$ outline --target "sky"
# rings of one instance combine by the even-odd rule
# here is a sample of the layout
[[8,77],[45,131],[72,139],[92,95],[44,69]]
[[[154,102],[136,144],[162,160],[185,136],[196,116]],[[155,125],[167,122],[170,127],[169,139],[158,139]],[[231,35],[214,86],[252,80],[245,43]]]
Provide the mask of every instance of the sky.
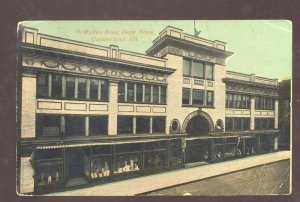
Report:
[[[227,43],[227,50],[235,53],[227,61],[227,70],[235,71],[248,74],[254,74],[268,78],[287,79],[292,77],[292,22],[285,20],[221,20],[195,20],[197,30],[201,30],[199,37],[205,38],[211,40],[219,40]],[[80,41],[102,46],[117,45],[120,49],[134,52],[143,53],[151,46],[153,41],[165,27],[170,26],[182,29],[184,33],[194,34],[194,20],[164,20],[150,21],[146,20],[134,21],[108,20],[106,21],[24,21],[22,25],[38,29],[39,33]],[[85,33],[84,30],[95,31],[92,33]]]

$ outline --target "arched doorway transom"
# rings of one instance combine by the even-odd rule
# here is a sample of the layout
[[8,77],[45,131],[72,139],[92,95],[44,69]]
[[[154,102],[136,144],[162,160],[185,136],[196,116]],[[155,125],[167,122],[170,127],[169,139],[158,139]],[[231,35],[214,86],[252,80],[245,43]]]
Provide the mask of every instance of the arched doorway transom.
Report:
[[182,126],[182,132],[192,136],[204,135],[210,132],[213,132],[214,130],[214,124],[210,116],[205,112],[198,110],[191,113],[186,117]]

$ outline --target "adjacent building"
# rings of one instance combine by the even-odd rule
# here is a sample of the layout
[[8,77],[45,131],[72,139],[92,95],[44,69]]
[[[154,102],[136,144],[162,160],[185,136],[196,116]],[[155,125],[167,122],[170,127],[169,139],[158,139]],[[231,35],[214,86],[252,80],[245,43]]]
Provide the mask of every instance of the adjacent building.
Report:
[[226,43],[217,40],[213,41],[190,35],[177,28],[167,26],[153,42],[152,46],[143,54],[122,50],[117,46],[104,47],[41,34],[35,29],[21,26],[19,30],[18,81],[17,119],[18,123],[18,193],[43,193],[75,187],[97,184],[161,170],[181,167],[188,163],[201,162],[214,162],[278,150],[278,80],[233,72],[226,70],[226,60],[234,54],[226,49]]
[[291,120],[290,122],[291,116],[290,117],[291,107],[291,81],[289,78],[288,80],[284,80],[280,82],[279,83],[279,126],[280,132],[279,141],[279,145],[281,149],[290,149],[290,126]]

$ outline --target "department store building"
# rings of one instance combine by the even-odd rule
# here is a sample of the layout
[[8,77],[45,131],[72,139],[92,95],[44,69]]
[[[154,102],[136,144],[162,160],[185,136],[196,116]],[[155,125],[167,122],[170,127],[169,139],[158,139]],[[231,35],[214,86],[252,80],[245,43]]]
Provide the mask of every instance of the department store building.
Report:
[[172,27],[166,27],[153,42],[152,46],[143,54],[122,50],[117,46],[104,47],[42,34],[35,29],[21,26],[19,30],[18,59],[18,89],[17,110],[18,132],[17,136],[18,154],[18,165],[17,180],[19,193],[45,193],[99,184],[152,173],[181,168],[190,163],[211,163],[276,151],[278,147],[278,79],[270,79],[226,70],[226,62],[234,54],[226,49],[226,43],[217,40],[213,41],[187,34],[180,29]]

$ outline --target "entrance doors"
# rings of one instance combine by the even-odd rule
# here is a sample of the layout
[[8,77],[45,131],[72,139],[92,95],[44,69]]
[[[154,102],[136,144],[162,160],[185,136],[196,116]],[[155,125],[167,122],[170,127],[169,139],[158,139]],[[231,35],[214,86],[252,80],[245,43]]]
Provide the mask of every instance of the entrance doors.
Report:
[[85,158],[88,158],[88,150],[85,148],[67,148],[65,151],[65,165],[66,175],[67,179],[77,178],[84,177],[85,175]]
[[191,136],[198,136],[208,134],[206,133],[210,132],[208,122],[205,118],[199,115],[197,115],[190,120],[187,125],[186,132]]

